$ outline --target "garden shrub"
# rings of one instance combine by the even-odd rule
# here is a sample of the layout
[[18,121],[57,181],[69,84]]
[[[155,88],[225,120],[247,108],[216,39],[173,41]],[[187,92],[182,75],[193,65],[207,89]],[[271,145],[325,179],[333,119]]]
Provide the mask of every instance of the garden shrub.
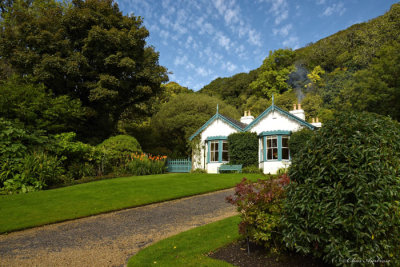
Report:
[[53,136],[52,141],[48,148],[51,152],[61,158],[63,163],[63,167],[67,170],[67,175],[72,179],[79,179],[86,176],[93,176],[97,174],[105,174],[102,170],[102,159],[104,156],[101,150],[88,144],[83,143],[78,141],[75,141],[76,135],[74,132],[69,132],[58,134]]
[[301,150],[301,149],[305,147],[305,143],[309,140],[310,140],[312,135],[315,132],[307,128],[304,128],[300,130],[292,133],[289,140],[289,146],[291,157],[295,157],[293,156]]
[[245,167],[242,169],[242,173],[250,173],[259,174],[263,174],[263,170],[258,167],[257,165],[253,165]]
[[293,156],[289,172],[292,183],[288,186],[282,223],[284,223],[283,238],[287,246],[305,254],[311,254],[335,265],[365,265],[370,261],[390,261],[387,265],[400,266],[400,127],[399,123],[387,117],[369,113],[353,114],[346,113],[338,116],[333,120],[328,122],[305,143],[305,147]]
[[229,196],[226,200],[230,203],[236,205],[241,217],[241,222],[239,225],[239,230],[240,234],[251,239],[257,243],[265,245],[268,248],[276,252],[282,248],[282,238],[280,232],[281,227],[280,222],[283,204],[282,201],[285,196],[284,186],[289,183],[289,179],[287,175],[283,175],[277,178],[265,180],[260,179],[256,182],[251,182],[245,178],[236,186],[234,196]]
[[241,164],[245,167],[258,164],[258,138],[256,133],[250,132],[245,132],[241,133],[234,133],[228,136],[228,148],[229,152],[230,164],[236,165],[237,164]]
[[119,135],[108,138],[104,141],[98,145],[98,149],[103,150],[109,165],[114,166],[124,166],[127,160],[132,153],[143,152],[139,143],[134,137],[126,135]]
[[4,186],[1,191],[6,194],[15,193],[23,193],[41,190],[53,185],[58,184],[62,178],[64,171],[61,165],[61,161],[56,157],[52,156],[40,151],[41,152],[34,152],[26,155],[17,166],[13,166],[15,167],[12,178],[8,179],[4,182]]
[[192,168],[191,173],[196,173],[201,174],[206,173],[208,172],[204,169],[198,168],[197,169],[193,169]]

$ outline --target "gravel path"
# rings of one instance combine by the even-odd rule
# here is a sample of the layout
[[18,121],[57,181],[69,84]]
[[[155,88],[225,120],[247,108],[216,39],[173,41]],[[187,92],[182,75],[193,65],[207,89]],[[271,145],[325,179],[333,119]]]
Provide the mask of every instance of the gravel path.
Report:
[[192,228],[235,215],[235,207],[225,202],[225,197],[234,193],[233,188],[216,192],[172,201],[119,211],[61,223],[49,225],[3,235],[0,235],[0,266],[124,266],[130,256],[134,255],[140,249],[162,239]]

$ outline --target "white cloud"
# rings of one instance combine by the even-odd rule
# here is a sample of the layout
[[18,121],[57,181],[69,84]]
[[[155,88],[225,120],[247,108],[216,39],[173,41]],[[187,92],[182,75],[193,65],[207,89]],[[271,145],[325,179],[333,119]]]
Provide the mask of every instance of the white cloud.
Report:
[[283,21],[287,19],[289,14],[288,10],[284,10],[278,14],[275,19],[275,24],[279,25],[277,24],[279,24]]
[[293,26],[292,24],[288,24],[280,28],[274,28],[273,30],[273,34],[275,35],[279,35],[283,37],[285,37],[289,35],[289,33]]
[[248,38],[249,43],[254,44],[252,45],[260,46],[262,45],[261,40],[261,35],[257,32],[254,30],[252,29],[248,31],[248,35],[249,39]]
[[182,65],[186,65],[186,64],[188,61],[188,59],[186,55],[182,56],[177,56],[174,61],[174,64],[177,66]]
[[317,5],[321,5],[325,4],[326,0],[317,0],[316,3]]
[[322,16],[329,16],[335,14],[335,13],[341,16],[342,15],[343,15],[346,10],[343,3],[341,2],[337,3],[336,5],[336,3],[326,8],[322,14]]
[[287,0],[266,0],[264,1],[271,4],[271,9],[270,7],[269,11],[275,18],[274,22],[275,22],[276,26],[288,18],[289,14],[289,6],[287,2]]
[[282,42],[282,44],[284,47],[296,49],[299,48],[299,40],[297,36],[290,36],[290,37]]
[[217,32],[215,38],[216,38],[219,45],[224,48],[228,51],[229,51],[231,45],[231,41],[229,37],[225,36],[222,32]]
[[212,71],[208,69],[206,69],[202,67],[198,67],[196,70],[196,73],[201,76],[204,77],[208,76],[212,74]]
[[226,23],[229,24],[232,22],[236,22],[239,21],[238,17],[238,13],[239,13],[238,9],[228,9],[225,14],[224,18]]
[[230,72],[234,72],[238,67],[233,63],[229,61],[226,61],[228,62],[224,62],[222,65],[222,67],[225,71],[226,70]]

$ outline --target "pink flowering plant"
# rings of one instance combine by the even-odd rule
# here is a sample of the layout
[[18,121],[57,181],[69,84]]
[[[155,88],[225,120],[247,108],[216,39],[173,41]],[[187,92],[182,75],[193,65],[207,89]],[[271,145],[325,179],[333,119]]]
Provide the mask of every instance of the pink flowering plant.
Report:
[[280,228],[280,220],[283,207],[282,201],[285,197],[285,186],[289,184],[290,180],[286,173],[277,178],[265,180],[260,179],[256,182],[251,182],[245,178],[236,186],[234,195],[227,197],[227,201],[232,204],[236,205],[242,219],[239,225],[239,230],[240,234],[259,244],[262,244],[276,252],[282,247]]

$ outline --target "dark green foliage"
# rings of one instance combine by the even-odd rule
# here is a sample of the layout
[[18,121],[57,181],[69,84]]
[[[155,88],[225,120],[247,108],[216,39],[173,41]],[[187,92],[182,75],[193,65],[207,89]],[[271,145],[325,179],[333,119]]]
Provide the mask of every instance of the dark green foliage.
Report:
[[289,146],[291,158],[294,158],[300,150],[306,147],[306,142],[310,140],[313,134],[313,131],[307,128],[304,128],[299,131],[294,132],[290,137],[289,142]]
[[234,133],[228,136],[228,145],[230,161],[230,164],[241,164],[245,167],[259,164],[258,163],[258,138],[256,133],[250,132],[244,132],[242,133]]
[[297,152],[293,158],[289,172],[292,183],[288,186],[283,221],[285,228],[283,232],[284,240],[289,247],[306,254],[311,254],[335,265],[350,265],[346,259],[361,260],[389,260],[391,266],[399,266],[400,260],[400,124],[387,117],[369,113],[345,113],[328,122],[305,143],[305,147]]
[[248,96],[250,96],[252,93],[248,85],[253,82],[257,77],[259,70],[254,70],[247,73],[239,73],[231,77],[225,78],[218,78],[214,80],[209,84],[203,87],[199,92],[213,96],[218,97],[229,103],[237,108],[239,108],[245,104]]
[[132,15],[124,16],[115,3],[110,0],[102,0],[74,1],[66,3],[50,0],[48,1],[15,1],[9,6],[5,6],[2,15],[0,37],[0,56],[3,61],[4,68],[9,67],[17,74],[23,77],[30,74],[38,83],[42,83],[57,96],[67,95],[73,99],[79,99],[84,107],[88,108],[91,115],[90,119],[79,128],[79,133],[92,142],[98,142],[106,138],[115,131],[115,126],[122,112],[128,107],[144,103],[153,96],[162,91],[160,84],[168,80],[166,69],[158,64],[158,54],[153,47],[147,46],[145,39],[149,36],[149,32],[142,24],[141,18]]
[[85,111],[81,106],[79,99],[72,99],[66,95],[54,97],[52,93],[47,92],[43,84],[36,85],[27,79],[21,79],[16,76],[12,76],[8,80],[0,82],[0,116],[12,120],[16,120],[23,123],[25,129],[29,131],[39,130],[43,130],[51,134],[55,134],[71,130],[75,130],[81,126],[84,119]]
[[133,153],[142,152],[140,145],[134,137],[125,135],[119,135],[117,136],[111,137],[106,140],[97,146],[99,150],[100,148],[106,156],[108,163],[108,165],[115,166],[125,165],[125,163]]
[[242,173],[248,173],[263,174],[263,170],[261,169],[256,165],[252,165],[250,166],[245,167],[242,169]]

